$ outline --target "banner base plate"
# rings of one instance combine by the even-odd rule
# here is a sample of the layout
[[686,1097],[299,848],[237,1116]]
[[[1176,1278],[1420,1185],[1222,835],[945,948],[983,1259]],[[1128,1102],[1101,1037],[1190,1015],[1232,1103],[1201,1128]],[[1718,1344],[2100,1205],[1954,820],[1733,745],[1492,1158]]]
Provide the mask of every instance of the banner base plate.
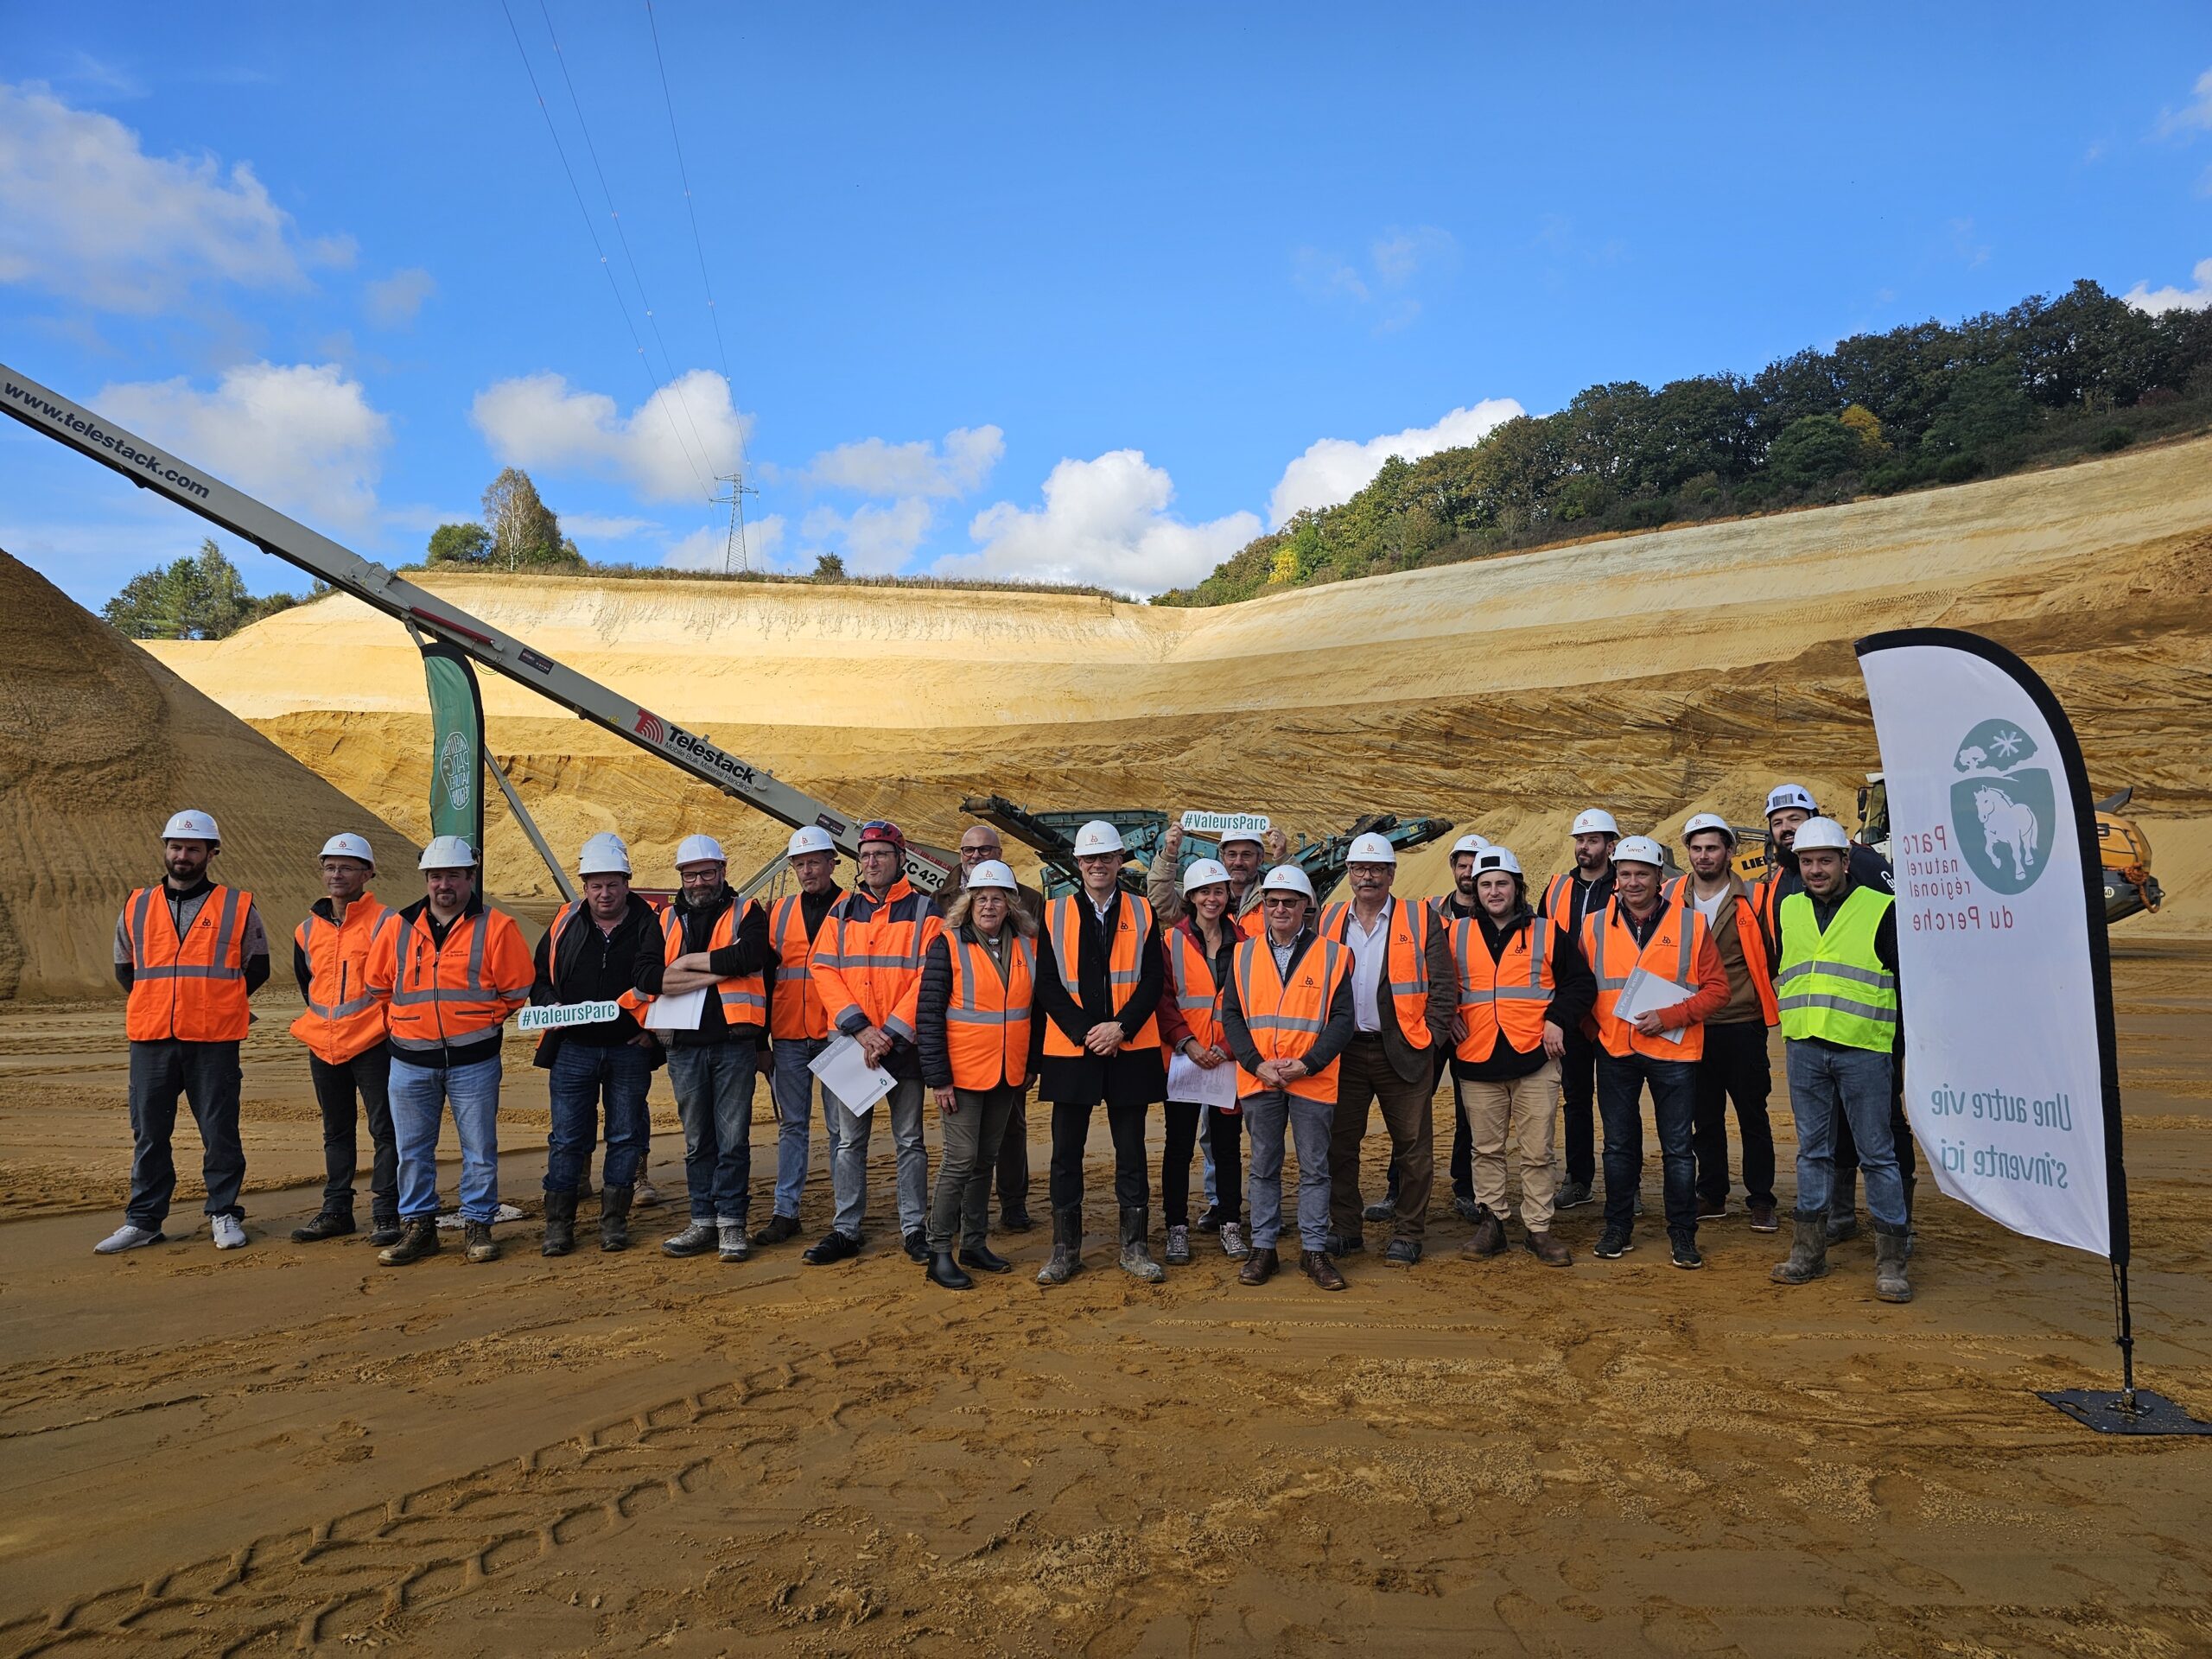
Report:
[[2138,1389],[2133,1395],[2135,1409],[2132,1412],[2121,1408],[2120,1391],[2066,1389],[2039,1392],[2037,1397],[2091,1429],[2101,1433],[2158,1436],[2212,1435],[2212,1424],[2192,1418],[2182,1406],[2152,1391]]

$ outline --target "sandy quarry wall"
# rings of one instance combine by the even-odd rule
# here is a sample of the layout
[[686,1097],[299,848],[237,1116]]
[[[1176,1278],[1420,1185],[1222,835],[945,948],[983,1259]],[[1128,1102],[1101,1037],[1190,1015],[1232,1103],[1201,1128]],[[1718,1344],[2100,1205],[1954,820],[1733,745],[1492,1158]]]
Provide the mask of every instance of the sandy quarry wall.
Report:
[[0,614],[7,618],[7,649],[0,654],[0,997],[32,1001],[113,993],[111,936],[127,893],[162,875],[157,836],[168,813],[188,805],[212,811],[225,836],[217,873],[256,892],[283,971],[289,972],[289,930],[321,893],[315,857],[326,836],[345,829],[368,835],[387,867],[412,874],[419,847],[73,602],[22,563],[0,552]]
[[[2099,786],[2133,783],[2176,906],[2143,928],[2204,927],[2212,766],[2206,755],[2212,633],[2212,441],[2194,441],[2063,469],[1885,500],[1642,535],[1306,590],[1198,613],[1051,595],[598,580],[433,577],[438,593],[852,812],[891,812],[928,837],[951,840],[963,792],[995,790],[1040,809],[1111,804],[1255,806],[1315,833],[1371,808],[1439,813],[1516,843],[1532,868],[1553,864],[1573,809],[1603,801],[1631,828],[1675,825],[1691,809],[1754,817],[1769,782],[1799,777],[1838,806],[1878,759],[1849,642],[1876,628],[1937,624],[1981,630],[2036,662],[2075,712]],[[278,615],[222,643],[156,645],[160,658],[322,775],[415,835],[423,833],[427,721],[418,659],[399,628],[351,600],[332,600]],[[485,688],[492,742],[558,846],[612,826],[657,870],[688,829],[715,828],[750,857],[770,854],[783,832],[642,753],[496,679]],[[493,885],[544,890],[520,837],[494,823]],[[1407,880],[1440,886],[1440,852],[1412,861]]]

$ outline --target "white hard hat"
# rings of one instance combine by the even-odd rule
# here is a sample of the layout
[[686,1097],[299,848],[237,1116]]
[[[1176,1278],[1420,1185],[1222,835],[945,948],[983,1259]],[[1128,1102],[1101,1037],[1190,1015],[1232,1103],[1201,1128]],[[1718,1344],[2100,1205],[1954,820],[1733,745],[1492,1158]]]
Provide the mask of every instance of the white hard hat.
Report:
[[829,853],[834,855],[836,850],[833,839],[826,830],[817,825],[804,825],[795,830],[787,843],[786,858],[794,858],[809,854]]
[[162,840],[200,840],[212,842],[219,841],[219,834],[215,822],[210,814],[194,810],[184,810],[172,815],[165,824],[161,836]]
[[1180,889],[1186,897],[1203,887],[1230,882],[1230,877],[1224,865],[1213,859],[1200,858],[1193,861],[1183,874]]
[[1657,868],[1664,868],[1665,855],[1659,843],[1649,836],[1632,836],[1620,841],[1613,852],[1614,863],[1632,862],[1647,864]]
[[1124,843],[1118,830],[1111,823],[1103,820],[1092,820],[1081,826],[1074,839],[1074,855],[1079,856],[1125,852]]
[[1230,843],[1243,842],[1265,847],[1265,841],[1262,832],[1255,829],[1240,827],[1224,831],[1217,839],[1217,846],[1224,849]]
[[1605,810],[1594,808],[1586,810],[1576,817],[1572,824],[1571,835],[1599,833],[1618,836],[1620,833],[1618,824],[1611,813]]
[[1266,872],[1260,884],[1262,893],[1271,892],[1290,892],[1298,893],[1312,903],[1315,897],[1312,883],[1304,869],[1295,863],[1286,862],[1273,867]]
[[1471,833],[1462,836],[1455,842],[1452,850],[1452,855],[1454,859],[1462,855],[1480,853],[1493,844],[1478,834]]
[[1785,782],[1770,791],[1766,799],[1765,811],[1768,816],[1783,810],[1796,809],[1817,815],[1819,810],[1812,793],[1802,785]]
[[1491,844],[1476,855],[1476,873],[1478,877],[1483,874],[1500,871],[1521,877],[1524,874],[1517,858],[1511,849]]
[[1348,856],[1347,863],[1369,863],[1395,865],[1397,861],[1395,849],[1385,836],[1368,832],[1354,838]]
[[709,862],[727,862],[726,855],[720,842],[713,837],[702,834],[687,836],[679,844],[674,862],[679,871],[687,864]]
[[374,861],[370,844],[363,836],[351,833],[340,833],[332,836],[322,848],[319,857],[344,857],[356,860],[374,868]]
[[581,849],[577,874],[581,876],[610,874],[632,874],[632,866],[626,846],[620,836],[612,832],[599,832],[588,838]]
[[967,873],[964,887],[970,892],[979,888],[1001,889],[1009,893],[1018,893],[1019,888],[1013,873],[1007,864],[998,860],[983,860]]
[[1817,816],[1808,819],[1797,828],[1792,850],[1799,855],[1808,849],[1831,849],[1847,853],[1850,847],[1849,836],[1841,824],[1832,819]]
[[433,837],[426,845],[418,863],[418,868],[424,871],[475,868],[478,861],[476,854],[466,839],[461,836],[447,835]]
[[1732,848],[1737,844],[1738,838],[1732,827],[1720,816],[1708,812],[1694,815],[1685,823],[1683,836],[1685,845],[1696,834],[1708,830],[1720,832]]

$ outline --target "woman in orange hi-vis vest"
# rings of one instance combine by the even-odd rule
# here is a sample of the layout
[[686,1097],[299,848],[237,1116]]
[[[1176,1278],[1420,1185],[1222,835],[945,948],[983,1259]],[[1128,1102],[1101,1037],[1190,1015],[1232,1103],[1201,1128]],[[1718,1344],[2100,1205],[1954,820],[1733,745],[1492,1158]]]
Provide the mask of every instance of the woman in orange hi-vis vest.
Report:
[[1158,931],[1150,902],[1119,886],[1127,852],[1113,824],[1096,819],[1077,831],[1074,855],[1084,884],[1079,892],[1048,900],[1038,966],[1037,1010],[1042,1022],[1039,1095],[1052,1104],[1052,1154],[1049,1187],[1055,1220],[1053,1250],[1038,1280],[1047,1287],[1063,1284],[1081,1265],[1084,1151],[1093,1109],[1103,1103],[1114,1146],[1122,1268],[1148,1283],[1165,1277],[1148,1249],[1148,1175],[1144,1145],[1146,1111],[1164,1096],[1165,1076],[1157,1012],[1166,979]]
[[1013,871],[1001,861],[985,860],[967,869],[964,887],[944,909],[944,929],[927,946],[918,1004],[918,1043],[924,1084],[931,1090],[940,1116],[941,1158],[929,1219],[929,1281],[949,1290],[972,1288],[967,1268],[1001,1274],[1013,1267],[988,1247],[988,1187],[1001,1141],[1025,1092],[1031,1067],[1036,925],[1020,905]]
[[1195,859],[1183,875],[1185,913],[1162,937],[1168,983],[1158,1007],[1163,1040],[1169,1054],[1161,1186],[1168,1266],[1186,1265],[1191,1260],[1189,1209],[1190,1169],[1201,1122],[1205,1123],[1217,1183],[1213,1211],[1224,1254],[1235,1261],[1245,1257],[1241,1187],[1243,1119],[1237,1109],[1235,1066],[1220,1026],[1221,999],[1240,933],[1230,914],[1231,885],[1226,867],[1213,859]]
[[1338,1055],[1355,1031],[1349,948],[1316,938],[1312,925],[1314,905],[1311,881],[1297,864],[1281,864],[1266,873],[1262,884],[1262,935],[1238,944],[1223,1001],[1222,1026],[1238,1065],[1239,1103],[1249,1136],[1251,1249],[1238,1276],[1240,1284],[1262,1285],[1275,1272],[1281,1219],[1281,1171],[1286,1135],[1295,1137],[1300,1167],[1297,1206],[1302,1270],[1323,1290],[1342,1290],[1345,1282],[1327,1253],[1331,1184],[1331,1136]]

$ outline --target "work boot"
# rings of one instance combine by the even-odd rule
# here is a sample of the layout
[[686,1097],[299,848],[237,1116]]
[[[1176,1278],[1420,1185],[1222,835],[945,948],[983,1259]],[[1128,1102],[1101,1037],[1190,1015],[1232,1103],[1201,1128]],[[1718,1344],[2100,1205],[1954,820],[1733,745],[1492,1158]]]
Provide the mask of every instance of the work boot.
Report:
[[755,1246],[768,1247],[787,1241],[799,1233],[801,1224],[797,1217],[777,1213],[772,1216],[770,1222],[753,1234],[752,1242]]
[[1051,1255],[1038,1274],[1038,1283],[1049,1287],[1064,1285],[1079,1270],[1083,1224],[1081,1206],[1054,1207],[1053,1215],[1054,1240]]
[[1854,1208],[1847,1207],[1839,1210],[1832,1207],[1826,1214],[1824,1221],[1824,1243],[1832,1246],[1856,1237],[1859,1229]]
[[1907,1274],[1907,1235],[1903,1229],[1892,1230],[1875,1223],[1876,1277],[1875,1285],[1877,1297],[1885,1302],[1904,1303],[1912,1300],[1913,1292]]
[[1503,1252],[1508,1247],[1504,1226],[1497,1216],[1485,1211],[1474,1233],[1462,1248],[1466,1255],[1475,1257],[1490,1257]]
[[1238,1281],[1241,1285],[1255,1287],[1265,1283],[1277,1272],[1279,1264],[1278,1253],[1274,1246],[1253,1248],[1245,1259],[1238,1275]]
[[719,1232],[714,1223],[695,1219],[680,1233],[664,1241],[661,1249],[669,1256],[681,1258],[696,1256],[719,1246]]
[[546,1257],[563,1256],[574,1249],[574,1227],[578,1199],[575,1192],[548,1192],[544,1195],[545,1229],[541,1254]]
[[324,1209],[306,1224],[291,1230],[292,1242],[308,1243],[353,1234],[356,1230],[352,1211]]
[[441,1246],[434,1217],[426,1216],[404,1219],[402,1225],[402,1236],[399,1242],[380,1251],[378,1256],[379,1264],[389,1266],[407,1265],[439,1252]]
[[1191,1262],[1190,1230],[1187,1225],[1179,1224],[1167,1228],[1165,1260],[1167,1266],[1188,1266]]
[[1143,1282],[1160,1283],[1166,1277],[1162,1266],[1150,1256],[1148,1247],[1148,1208],[1141,1206],[1124,1207],[1121,1211],[1122,1247],[1119,1264],[1123,1270]]
[[1386,1198],[1366,1205],[1363,1211],[1363,1221],[1370,1223],[1381,1223],[1393,1220],[1395,1216],[1395,1205],[1390,1199]]
[[1326,1291],[1340,1291],[1346,1288],[1346,1282],[1326,1251],[1300,1251],[1300,1268],[1319,1288]]
[[1778,1230],[1776,1205],[1770,1200],[1752,1200],[1748,1204],[1749,1224],[1751,1232],[1773,1233]]
[[606,1254],[626,1250],[630,1243],[628,1224],[635,1188],[628,1185],[608,1185],[602,1189],[599,1220],[600,1249]]
[[905,1234],[903,1239],[903,1246],[910,1259],[918,1265],[928,1265],[931,1253],[930,1249],[925,1230],[918,1228]]
[[1797,1211],[1793,1217],[1793,1243],[1789,1256],[1771,1269],[1770,1279],[1778,1284],[1800,1285],[1825,1275],[1828,1270],[1826,1260],[1827,1215],[1823,1211]]
[[380,1249],[398,1243],[403,1236],[402,1224],[397,1216],[373,1217],[368,1241],[372,1245]]
[[726,1263],[741,1263],[749,1259],[751,1249],[747,1235],[745,1224],[741,1221],[719,1221],[717,1224],[719,1260]]
[[499,1260],[502,1249],[492,1235],[491,1223],[486,1222],[464,1221],[464,1260],[470,1263],[486,1263]]
[[1220,1224],[1219,1241],[1224,1256],[1232,1260],[1243,1260],[1249,1254],[1243,1226],[1239,1222],[1229,1221]]
[[963,1291],[973,1288],[975,1281],[961,1267],[951,1251],[931,1251],[925,1270],[925,1277],[929,1282],[950,1290]]
[[1523,1247],[1544,1266],[1560,1268],[1571,1266],[1573,1259],[1570,1250],[1554,1237],[1548,1230],[1531,1230],[1527,1233]]
[[1484,1208],[1472,1195],[1460,1194],[1453,1198],[1454,1213],[1461,1219],[1472,1223],[1478,1223],[1486,1212]]

